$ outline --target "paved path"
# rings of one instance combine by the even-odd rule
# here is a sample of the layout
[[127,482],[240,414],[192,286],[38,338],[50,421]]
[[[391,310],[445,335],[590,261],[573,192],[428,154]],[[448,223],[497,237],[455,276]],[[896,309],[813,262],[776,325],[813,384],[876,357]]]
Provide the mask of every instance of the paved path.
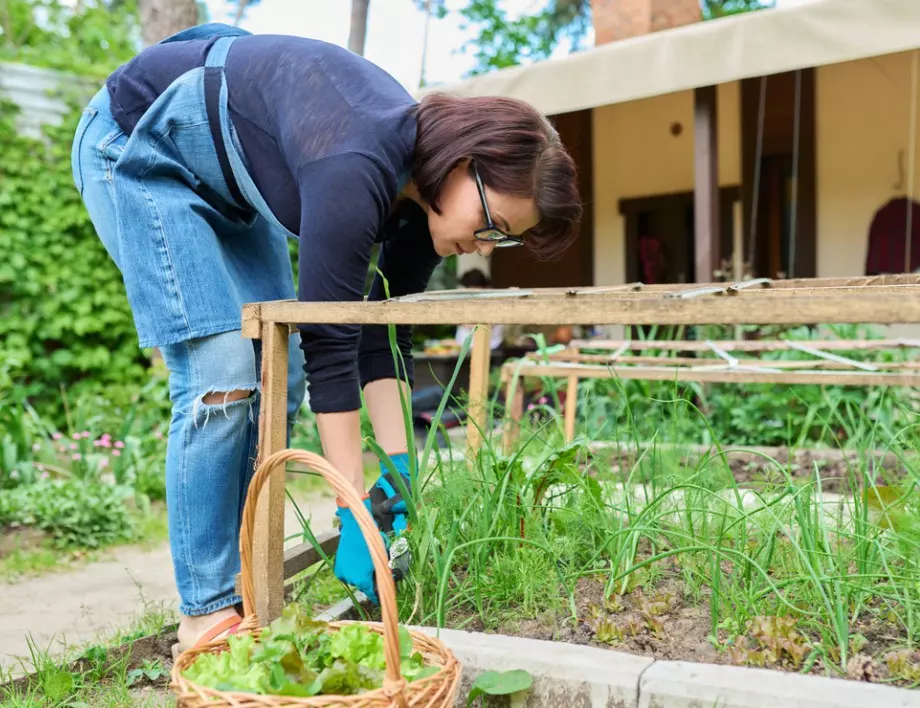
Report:
[[[169,548],[165,546],[147,552],[130,546],[118,549],[102,560],[71,571],[57,572],[11,584],[0,584],[0,668],[20,673],[17,657],[28,656],[27,636],[31,635],[39,647],[58,651],[69,646],[82,645],[113,631],[126,628],[148,608],[174,610],[178,605]],[[297,501],[301,512],[312,518],[312,528],[317,533],[331,528],[335,507],[332,494],[311,496]],[[300,526],[289,501],[285,517],[285,536],[298,533]]]

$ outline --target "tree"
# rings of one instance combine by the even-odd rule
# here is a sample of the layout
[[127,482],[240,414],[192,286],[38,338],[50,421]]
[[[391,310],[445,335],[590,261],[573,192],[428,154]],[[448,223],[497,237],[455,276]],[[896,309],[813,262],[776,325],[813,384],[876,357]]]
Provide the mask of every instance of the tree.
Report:
[[349,50],[359,55],[363,56],[365,48],[367,27],[369,10],[369,0],[352,0],[349,37],[347,46]]
[[426,84],[426,77],[427,55],[429,41],[430,21],[434,15],[441,19],[447,15],[447,9],[444,0],[415,0],[416,6],[425,13],[425,18],[419,87],[424,87]]
[[[500,0],[472,0],[461,12],[466,21],[466,27],[478,28],[478,35],[463,47],[473,49],[477,64],[469,74],[471,76],[514,65],[548,58],[564,39],[569,41],[574,52],[579,49],[591,25],[591,0],[547,0],[539,11],[509,20],[506,11],[499,8]],[[701,0],[701,13],[704,20],[771,7],[776,0]]]
[[198,5],[196,0],[138,0],[138,6],[142,30],[142,38],[145,45],[151,45],[177,32],[197,24],[198,20]]

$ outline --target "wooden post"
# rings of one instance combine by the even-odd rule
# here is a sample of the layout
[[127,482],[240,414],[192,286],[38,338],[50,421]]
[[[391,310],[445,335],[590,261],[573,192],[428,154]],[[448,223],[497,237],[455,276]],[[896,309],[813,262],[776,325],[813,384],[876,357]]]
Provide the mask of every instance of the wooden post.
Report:
[[488,390],[491,350],[490,346],[491,334],[491,325],[480,325],[474,331],[470,353],[469,402],[467,433],[468,457],[471,462],[475,459],[483,440],[487,418]]
[[565,406],[564,424],[565,438],[566,442],[571,442],[575,438],[576,416],[577,394],[578,377],[576,375],[568,376],[568,381]]
[[715,86],[696,88],[694,95],[694,175],[695,179],[694,196],[695,232],[695,278],[698,283],[710,282],[721,263],[721,233],[719,219],[719,199],[717,125],[717,90]]
[[503,373],[503,378],[507,377],[506,388],[506,418],[503,432],[502,449],[503,453],[507,455],[511,453],[519,436],[521,422],[523,418],[524,386],[524,381],[505,369]]
[[[285,467],[280,466],[274,469],[259,495],[253,538],[253,568],[256,611],[261,625],[265,626],[281,614],[284,600],[284,505]],[[259,423],[259,461],[285,448],[287,439],[288,325],[269,323],[262,324],[261,397]]]

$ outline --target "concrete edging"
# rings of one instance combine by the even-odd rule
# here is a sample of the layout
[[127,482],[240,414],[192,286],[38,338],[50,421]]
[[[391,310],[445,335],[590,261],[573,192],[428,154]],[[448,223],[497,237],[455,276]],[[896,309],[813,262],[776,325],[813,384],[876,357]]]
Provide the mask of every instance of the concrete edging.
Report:
[[920,708],[920,690],[915,690],[827,677],[796,674],[773,670],[678,661],[666,661],[610,650],[563,643],[426,627],[413,627],[418,630],[439,638],[452,650],[463,665],[463,679],[456,706],[462,706],[474,677],[487,670],[524,669],[534,676],[533,690],[519,705],[529,707],[606,708],[774,708],[779,705],[799,708],[864,708],[869,706],[891,708]]

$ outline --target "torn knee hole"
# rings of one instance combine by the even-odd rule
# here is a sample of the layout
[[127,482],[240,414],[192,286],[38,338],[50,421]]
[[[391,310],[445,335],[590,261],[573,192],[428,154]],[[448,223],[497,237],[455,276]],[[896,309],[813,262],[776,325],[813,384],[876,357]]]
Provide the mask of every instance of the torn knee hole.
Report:
[[224,405],[251,397],[255,391],[252,390],[234,390],[226,392],[210,392],[201,397],[201,402],[207,405]]

